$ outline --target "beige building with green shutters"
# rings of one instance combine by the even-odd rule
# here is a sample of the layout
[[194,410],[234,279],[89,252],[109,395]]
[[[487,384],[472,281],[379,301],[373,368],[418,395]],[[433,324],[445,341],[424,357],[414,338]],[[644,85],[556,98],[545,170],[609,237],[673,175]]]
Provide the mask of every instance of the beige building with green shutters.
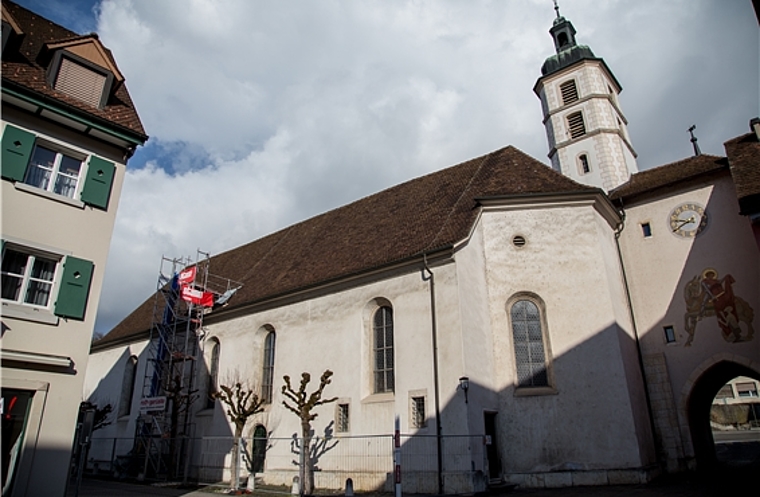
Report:
[[88,355],[113,227],[127,160],[147,138],[112,55],[93,34],[81,36],[4,0],[2,4],[2,265],[2,495],[64,495]]

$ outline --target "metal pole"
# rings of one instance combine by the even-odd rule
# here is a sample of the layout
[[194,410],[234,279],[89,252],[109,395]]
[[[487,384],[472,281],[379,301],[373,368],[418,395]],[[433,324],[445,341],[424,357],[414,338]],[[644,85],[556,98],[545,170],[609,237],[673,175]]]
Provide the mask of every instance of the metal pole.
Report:
[[304,497],[304,490],[305,480],[304,482],[305,475],[305,471],[306,457],[304,444],[305,442],[305,437],[302,437],[300,441],[299,460],[299,497]]
[[436,429],[437,467],[437,472],[438,494],[443,494],[443,478],[442,474],[443,470],[442,447],[442,429],[440,415],[439,371],[438,358],[437,331],[437,327],[435,301],[435,296],[434,275],[428,265],[426,254],[423,254],[423,259],[424,269],[428,272],[430,284],[431,312],[431,320],[433,364],[434,394]]
[[400,420],[397,414],[395,418],[394,443],[394,471],[395,493],[395,497],[402,497],[401,482],[401,460],[400,437]]

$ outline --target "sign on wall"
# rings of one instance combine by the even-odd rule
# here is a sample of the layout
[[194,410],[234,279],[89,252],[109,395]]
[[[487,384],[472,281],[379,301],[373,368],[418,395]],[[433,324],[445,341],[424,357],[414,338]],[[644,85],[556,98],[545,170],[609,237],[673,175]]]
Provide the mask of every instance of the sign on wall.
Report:
[[164,411],[166,406],[166,400],[167,400],[165,396],[160,396],[158,397],[145,397],[140,400],[140,413],[146,413],[152,411]]

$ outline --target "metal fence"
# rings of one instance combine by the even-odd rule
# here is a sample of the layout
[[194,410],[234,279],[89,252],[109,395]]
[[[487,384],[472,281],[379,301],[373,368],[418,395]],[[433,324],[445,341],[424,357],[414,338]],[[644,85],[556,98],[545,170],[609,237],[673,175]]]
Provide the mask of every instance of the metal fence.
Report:
[[[325,489],[343,489],[347,479],[351,477],[355,490],[392,490],[394,465],[393,458],[394,444],[393,435],[313,437],[309,453],[314,467],[315,487]],[[299,471],[298,463],[301,439],[296,437],[286,438],[271,437],[266,439],[242,439],[247,456],[240,459],[241,476],[247,477],[249,470],[255,467],[257,481],[265,484],[290,486]],[[438,477],[438,439],[433,435],[401,435],[402,484],[405,492],[436,492]],[[204,437],[183,440],[187,448],[186,479],[203,483],[229,482],[231,476],[233,437]],[[145,459],[138,452],[138,446],[133,439],[119,438],[93,438],[87,459],[86,470],[91,473],[108,474],[118,478],[137,477],[142,471]],[[442,474],[448,485],[466,486],[476,468],[482,467],[485,455],[483,436],[445,436],[440,439]],[[150,479],[163,479],[166,475],[142,475]]]

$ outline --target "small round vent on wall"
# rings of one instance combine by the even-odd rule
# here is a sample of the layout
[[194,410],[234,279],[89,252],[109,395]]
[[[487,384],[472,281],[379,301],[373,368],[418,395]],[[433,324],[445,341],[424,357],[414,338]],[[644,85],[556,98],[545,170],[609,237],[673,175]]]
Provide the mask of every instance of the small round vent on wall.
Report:
[[526,239],[522,236],[521,235],[517,235],[513,237],[512,242],[515,247],[520,248],[526,245]]

